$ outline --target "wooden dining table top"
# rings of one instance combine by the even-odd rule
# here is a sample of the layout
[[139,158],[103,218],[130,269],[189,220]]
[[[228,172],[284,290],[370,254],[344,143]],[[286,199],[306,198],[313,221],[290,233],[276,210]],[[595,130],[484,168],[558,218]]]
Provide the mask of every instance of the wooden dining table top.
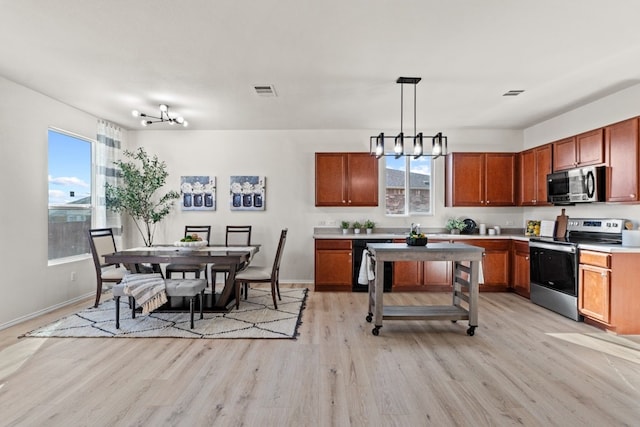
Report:
[[158,245],[160,246],[132,248],[120,251],[110,254],[104,256],[106,262],[111,263],[156,263],[158,264],[179,262],[185,264],[194,264],[224,262],[243,262],[251,259],[260,249],[260,245],[241,246],[210,246],[199,248],[191,248],[187,249],[169,245]]

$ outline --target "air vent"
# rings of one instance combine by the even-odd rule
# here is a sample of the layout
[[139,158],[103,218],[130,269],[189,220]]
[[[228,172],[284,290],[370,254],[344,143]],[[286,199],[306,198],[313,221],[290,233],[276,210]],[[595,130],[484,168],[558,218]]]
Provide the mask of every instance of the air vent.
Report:
[[503,96],[517,96],[524,92],[524,90],[509,90],[509,91],[503,94]]
[[277,96],[274,85],[254,85],[254,89],[255,93],[259,96],[266,97],[275,97]]

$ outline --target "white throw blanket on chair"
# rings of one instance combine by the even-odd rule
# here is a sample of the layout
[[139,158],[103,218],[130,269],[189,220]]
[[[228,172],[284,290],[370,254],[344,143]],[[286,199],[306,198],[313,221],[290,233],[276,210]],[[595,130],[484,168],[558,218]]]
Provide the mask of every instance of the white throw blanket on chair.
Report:
[[372,261],[368,249],[364,249],[362,255],[362,261],[360,266],[358,280],[358,284],[364,285],[368,285],[370,281],[375,279],[375,274]]
[[165,282],[161,274],[157,273],[151,274],[129,274],[124,276],[121,282],[124,286],[123,290],[126,296],[132,296],[135,300],[142,308],[142,313],[146,314],[158,308],[167,302]]

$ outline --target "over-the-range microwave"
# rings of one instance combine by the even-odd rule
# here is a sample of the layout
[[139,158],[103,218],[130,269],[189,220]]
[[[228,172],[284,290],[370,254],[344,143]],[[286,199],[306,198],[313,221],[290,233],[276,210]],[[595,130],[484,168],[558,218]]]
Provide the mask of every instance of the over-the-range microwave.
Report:
[[549,202],[555,204],[568,204],[605,201],[605,166],[588,166],[556,172],[547,175],[547,193]]

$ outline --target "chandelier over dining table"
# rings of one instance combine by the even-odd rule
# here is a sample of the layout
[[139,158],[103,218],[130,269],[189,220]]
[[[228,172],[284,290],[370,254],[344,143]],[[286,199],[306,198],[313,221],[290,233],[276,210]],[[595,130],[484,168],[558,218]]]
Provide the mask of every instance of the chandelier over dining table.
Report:
[[[440,132],[433,136],[424,136],[422,132],[418,133],[416,126],[416,86],[421,81],[421,77],[399,77],[395,82],[401,85],[401,90],[400,133],[395,136],[385,136],[383,132],[376,136],[370,136],[370,153],[378,158],[385,156],[394,156],[398,158],[402,156],[412,156],[416,159],[422,156],[428,156],[436,158],[447,154],[447,137]],[[413,135],[405,135],[403,127],[404,117],[404,84],[413,85]],[[393,151],[385,152],[385,140],[393,140]],[[405,153],[404,144],[406,140],[412,141],[412,150]],[[431,139],[431,147],[430,152],[425,152],[424,141]]]

